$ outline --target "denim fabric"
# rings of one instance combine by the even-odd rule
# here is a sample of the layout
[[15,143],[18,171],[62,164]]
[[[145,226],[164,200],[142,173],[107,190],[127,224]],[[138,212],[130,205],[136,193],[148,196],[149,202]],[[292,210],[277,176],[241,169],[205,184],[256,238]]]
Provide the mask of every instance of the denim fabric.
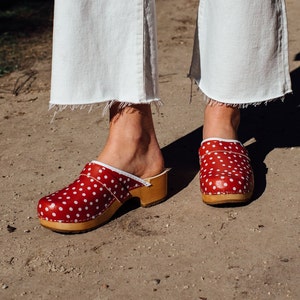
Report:
[[[51,95],[50,106],[80,105],[117,101],[124,103],[147,103],[159,100],[158,87],[155,8],[155,0],[55,0]],[[199,7],[197,29],[190,75],[199,85],[200,89],[210,98],[224,103],[240,105],[267,101],[282,97],[291,90],[287,53],[287,24],[284,0],[201,0]]]
[[224,103],[245,106],[249,104],[256,104],[282,97],[287,93],[291,92],[291,86],[288,62],[288,44],[285,2],[281,0],[201,0],[199,7],[197,29],[194,48],[194,53],[190,73],[190,77],[194,78],[203,92],[207,97]]
[[[147,103],[158,98],[157,85],[156,47],[155,14],[154,1],[132,0],[128,1],[118,0],[55,0],[52,72],[51,96],[50,105],[82,105],[117,100],[124,102],[139,103]],[[144,45],[148,48],[144,52]]]

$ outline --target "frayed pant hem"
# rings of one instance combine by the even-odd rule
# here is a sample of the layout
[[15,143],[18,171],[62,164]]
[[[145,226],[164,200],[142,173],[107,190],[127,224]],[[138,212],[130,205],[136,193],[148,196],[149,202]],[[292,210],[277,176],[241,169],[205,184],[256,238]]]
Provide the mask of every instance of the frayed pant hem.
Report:
[[127,107],[135,105],[143,104],[147,104],[149,105],[154,104],[155,107],[158,112],[159,108],[163,105],[163,101],[158,98],[154,98],[146,101],[142,101],[138,103],[128,102],[122,102],[118,100],[111,100],[104,102],[99,103],[83,104],[58,104],[50,103],[49,106],[49,111],[54,109],[54,113],[52,118],[51,123],[55,120],[57,113],[61,112],[67,109],[74,110],[80,110],[87,109],[89,114],[92,110],[97,109],[102,109],[102,116],[106,115],[114,104],[118,104],[118,110],[121,110]]
[[279,100],[283,102],[285,98],[287,95],[292,93],[292,90],[289,90],[283,93],[282,95],[270,98],[266,98],[258,101],[252,101],[242,102],[242,101],[238,103],[233,101],[227,100],[217,100],[212,97],[208,96],[202,89],[201,90],[200,83],[194,78],[189,73],[188,76],[191,80],[190,101],[191,103],[192,101],[193,84],[197,84],[197,89],[201,91],[203,94],[204,102],[208,105],[212,106],[217,105],[223,105],[233,107],[242,108],[246,108],[250,106],[255,106],[262,105],[262,104],[266,105],[271,102],[277,101]]
[[289,92],[285,94],[284,95],[273,98],[261,100],[262,101],[256,101],[244,103],[228,103],[230,102],[216,100],[209,97],[205,94],[204,95],[204,101],[207,105],[211,106],[218,105],[223,105],[231,107],[234,107],[242,109],[252,106],[267,105],[268,103],[278,101],[278,100],[283,102],[284,101],[287,94],[292,93],[290,92]]

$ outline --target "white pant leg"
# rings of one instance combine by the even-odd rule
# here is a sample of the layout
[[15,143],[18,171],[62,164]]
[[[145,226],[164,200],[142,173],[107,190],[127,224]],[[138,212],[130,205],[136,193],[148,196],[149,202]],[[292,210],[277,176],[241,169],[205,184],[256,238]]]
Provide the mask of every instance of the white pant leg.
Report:
[[291,92],[291,86],[288,63],[288,46],[286,13],[284,0],[200,0],[198,15],[198,20],[193,57],[190,73],[190,77],[194,78],[205,95],[214,100],[225,103],[243,106],[250,104],[256,104],[282,97],[287,93]]
[[125,103],[148,103],[158,99],[156,34],[155,21],[155,0],[132,0],[128,1],[120,0],[55,0],[53,48],[51,92],[50,106],[83,105],[111,101],[119,101]]

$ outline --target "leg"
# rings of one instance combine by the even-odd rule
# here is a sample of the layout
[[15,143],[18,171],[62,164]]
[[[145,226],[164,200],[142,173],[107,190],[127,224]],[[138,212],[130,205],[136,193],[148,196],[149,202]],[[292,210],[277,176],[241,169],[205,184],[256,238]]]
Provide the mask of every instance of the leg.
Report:
[[228,106],[212,102],[214,103],[206,105],[204,118],[203,139],[214,137],[226,139],[237,139],[237,132],[240,121],[240,112],[238,107]]
[[[126,1],[82,0],[75,3],[71,0],[56,0],[55,13],[51,100],[51,106],[70,105],[78,106],[110,101],[115,102],[110,109],[110,130],[107,142],[97,161],[93,161],[87,164],[77,179],[67,187],[41,199],[38,205],[38,214],[41,224],[55,231],[70,232],[80,232],[92,229],[109,221],[120,206],[132,197],[139,197],[142,206],[152,205],[164,199],[167,192],[167,184],[163,158],[155,134],[150,106],[151,102],[159,100],[156,48],[155,0]],[[98,18],[102,15],[109,16],[109,18]],[[80,39],[82,47],[77,46]]]
[[139,197],[142,206],[148,206],[160,202],[165,198],[167,190],[166,181],[166,171],[164,171],[164,161],[155,134],[150,105],[140,104],[128,106],[119,110],[116,103],[111,109],[110,131],[106,145],[98,157],[98,161],[93,161],[87,164],[77,179],[67,187],[41,199],[38,205],[39,218],[42,225],[55,231],[66,232],[81,232],[95,228],[109,221],[122,204],[133,197]]
[[200,88],[209,99],[215,99],[206,107],[203,134],[204,139],[199,150],[200,162],[200,184],[203,201],[209,204],[216,204],[236,202],[244,202],[250,199],[253,189],[253,176],[247,151],[237,139],[237,130],[240,119],[239,111],[237,107],[266,102],[283,96],[291,91],[287,54],[287,32],[285,8],[284,0],[266,1],[261,2],[229,0],[225,2],[220,0],[209,1],[203,0],[199,4],[198,24],[195,40],[192,65],[190,71],[190,76],[198,83]]
[[240,112],[238,108],[215,102],[212,102],[206,106],[205,112],[203,134],[204,139],[199,150],[200,162],[201,166],[200,171],[200,185],[202,194],[202,198],[205,203],[212,205],[245,202],[251,198],[254,186],[253,181],[253,173],[250,165],[250,161],[246,150],[237,139],[237,132],[240,120]]

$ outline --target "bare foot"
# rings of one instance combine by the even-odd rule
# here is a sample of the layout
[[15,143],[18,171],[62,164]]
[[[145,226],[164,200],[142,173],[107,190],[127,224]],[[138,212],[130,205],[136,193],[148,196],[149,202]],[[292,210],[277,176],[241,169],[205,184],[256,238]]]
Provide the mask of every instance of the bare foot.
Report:
[[112,106],[110,113],[110,130],[107,142],[104,148],[98,157],[98,160],[102,162],[142,178],[154,176],[162,172],[164,168],[164,161],[155,133],[150,105],[146,104],[141,104],[129,106],[122,109],[118,109],[119,102]]
[[203,131],[203,139],[211,138],[212,137],[228,139],[237,139],[237,132],[240,121],[240,113],[239,108],[217,103],[208,104],[205,110],[204,122]]

